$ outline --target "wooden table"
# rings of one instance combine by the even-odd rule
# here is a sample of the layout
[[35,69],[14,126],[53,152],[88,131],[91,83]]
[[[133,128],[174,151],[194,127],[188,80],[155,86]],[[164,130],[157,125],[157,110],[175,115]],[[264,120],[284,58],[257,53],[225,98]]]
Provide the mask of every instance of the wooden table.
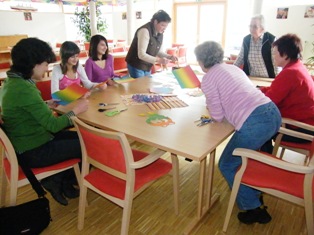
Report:
[[[189,233],[198,223],[210,208],[219,195],[212,193],[212,188],[215,160],[215,155],[216,147],[232,134],[234,130],[232,126],[226,122],[208,124],[199,128],[194,122],[204,114],[209,114],[206,109],[204,96],[200,97],[180,96],[181,100],[185,101],[190,106],[186,107],[158,110],[157,113],[171,118],[176,124],[165,127],[160,127],[152,126],[146,123],[146,118],[138,114],[151,112],[147,105],[133,105],[125,106],[122,102],[121,95],[140,93],[147,93],[149,88],[153,86],[160,85],[161,81],[157,79],[144,77],[128,83],[110,86],[104,91],[94,91],[89,99],[90,103],[88,111],[79,115],[80,119],[94,126],[105,129],[122,132],[132,139],[151,146],[170,152],[174,160],[178,156],[191,159],[200,163],[199,184],[197,212],[195,217],[187,227],[185,233]],[[102,112],[98,112],[100,102],[110,103],[113,102],[119,102],[118,108],[122,108],[127,107],[128,109],[113,117],[108,117]],[[73,105],[74,102],[66,106],[58,106],[57,111],[63,113],[69,111]],[[209,158],[209,164],[206,163]]]

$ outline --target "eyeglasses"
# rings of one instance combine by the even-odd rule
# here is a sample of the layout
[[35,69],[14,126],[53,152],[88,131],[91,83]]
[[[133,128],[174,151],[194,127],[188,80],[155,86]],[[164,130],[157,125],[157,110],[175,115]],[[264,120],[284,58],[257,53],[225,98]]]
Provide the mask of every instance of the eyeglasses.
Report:
[[260,26],[254,25],[249,25],[250,30],[251,29],[254,29],[255,30],[260,28]]

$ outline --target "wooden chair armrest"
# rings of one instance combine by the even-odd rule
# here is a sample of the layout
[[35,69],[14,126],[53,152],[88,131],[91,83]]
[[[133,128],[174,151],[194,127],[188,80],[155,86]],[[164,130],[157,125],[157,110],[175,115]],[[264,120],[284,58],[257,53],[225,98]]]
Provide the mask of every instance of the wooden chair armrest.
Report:
[[309,134],[302,133],[295,130],[289,129],[282,127],[281,126],[278,132],[282,134],[291,136],[306,140],[311,141],[313,141],[314,137],[314,136],[313,136]]
[[314,165],[308,166],[299,165],[284,161],[275,157],[270,157],[269,155],[253,150],[241,148],[237,148],[233,151],[233,155],[240,156],[241,156],[243,160],[245,160],[244,158],[254,159],[255,160],[274,167],[293,172],[305,174],[314,173]]
[[314,131],[314,126],[312,125],[311,125],[301,122],[291,119],[287,118],[282,118],[282,124],[287,124],[295,126],[301,128],[306,129],[312,131]]
[[152,163],[157,160],[167,152],[159,149],[157,149],[151,153],[147,156],[139,161],[135,162],[130,164],[130,167],[136,169],[144,167]]

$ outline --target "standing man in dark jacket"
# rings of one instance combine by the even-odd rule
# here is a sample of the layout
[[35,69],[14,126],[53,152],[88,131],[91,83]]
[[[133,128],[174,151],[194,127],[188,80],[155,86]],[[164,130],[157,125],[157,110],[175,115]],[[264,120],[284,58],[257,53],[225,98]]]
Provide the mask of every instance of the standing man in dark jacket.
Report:
[[274,62],[272,56],[272,44],[275,40],[275,36],[265,31],[265,23],[264,18],[261,14],[256,16],[252,17],[250,25],[250,34],[244,37],[242,47],[238,56],[234,64],[239,67],[243,66],[244,72],[248,75],[256,77],[262,77],[275,78],[277,72],[277,68],[275,67]]
[[164,10],[160,10],[154,14],[151,21],[140,27],[136,32],[128,52],[126,59],[128,70],[131,77],[136,78],[145,76],[149,76],[152,66],[156,63],[165,65],[171,60],[175,62],[176,58],[161,51],[162,44],[163,40],[163,34],[168,25],[171,21],[170,17]]

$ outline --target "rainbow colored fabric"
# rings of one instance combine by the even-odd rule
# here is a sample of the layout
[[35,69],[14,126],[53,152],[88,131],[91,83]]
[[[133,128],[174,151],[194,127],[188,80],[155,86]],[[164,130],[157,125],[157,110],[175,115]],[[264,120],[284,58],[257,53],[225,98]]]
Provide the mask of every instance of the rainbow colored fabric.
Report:
[[78,99],[83,96],[89,90],[76,84],[71,84],[71,85],[64,89],[56,92],[52,94],[52,99],[56,100],[60,105],[66,105]]
[[179,68],[172,71],[172,72],[176,78],[181,88],[195,88],[200,86],[200,82],[196,75],[189,65],[188,66]]

